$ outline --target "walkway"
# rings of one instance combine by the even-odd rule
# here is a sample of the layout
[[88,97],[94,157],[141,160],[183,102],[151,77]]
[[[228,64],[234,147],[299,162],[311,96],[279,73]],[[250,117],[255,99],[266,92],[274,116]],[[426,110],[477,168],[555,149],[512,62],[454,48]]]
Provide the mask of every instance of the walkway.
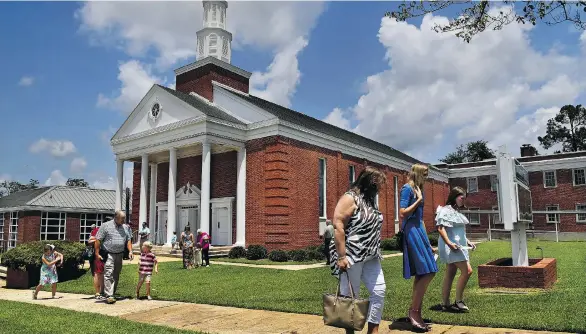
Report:
[[[189,330],[197,330],[211,333],[226,334],[339,334],[344,332],[339,329],[324,326],[320,316],[256,310],[177,302],[137,300],[133,299],[118,301],[114,306],[95,301],[91,296],[65,293],[58,293],[59,299],[42,299],[50,296],[49,292],[40,292],[38,300],[31,300],[31,290],[16,290],[0,288],[0,299],[57,307],[66,309],[120,317],[128,320]],[[490,334],[519,333],[544,334],[553,332],[524,331],[508,329],[498,329],[445,325],[433,325],[432,334]],[[384,321],[381,325],[381,333],[411,333],[407,331],[389,329],[390,322]]]

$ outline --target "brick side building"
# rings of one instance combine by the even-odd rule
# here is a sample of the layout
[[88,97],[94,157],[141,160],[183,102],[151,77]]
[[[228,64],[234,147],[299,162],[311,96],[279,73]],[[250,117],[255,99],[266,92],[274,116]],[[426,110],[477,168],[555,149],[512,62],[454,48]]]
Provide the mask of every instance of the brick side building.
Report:
[[[134,164],[132,225],[135,229],[141,222],[148,222],[155,242],[168,244],[174,232],[178,234],[189,224],[192,230],[201,229],[210,233],[213,245],[241,245],[260,244],[272,249],[293,249],[320,243],[326,220],[331,218],[338,199],[348,189],[350,184],[367,165],[376,166],[387,174],[388,182],[379,195],[379,205],[385,217],[383,237],[393,236],[398,226],[398,203],[399,189],[405,182],[411,165],[420,161],[390,147],[249,94],[250,73],[230,64],[230,35],[224,29],[224,22],[217,21],[226,14],[227,4],[221,0],[204,3],[205,11],[218,10],[221,15],[206,15],[204,27],[198,34],[198,60],[176,70],[176,91],[156,84],[151,88],[110,141],[117,160],[118,182],[116,205],[121,208],[122,176],[125,161]],[[434,208],[445,201],[448,191],[448,179],[445,173],[431,167],[430,178],[425,186],[425,219],[428,229],[433,229]]]
[[[559,232],[567,238],[582,238],[586,235],[586,152],[575,152],[538,156],[534,148],[525,145],[521,149],[521,157],[517,159],[529,172],[530,187],[532,194],[533,222],[529,228],[538,231],[555,231],[557,226]],[[471,232],[486,235],[489,226],[494,229],[504,229],[497,212],[498,204],[496,189],[496,160],[487,160],[482,162],[457,164],[452,165],[440,164],[435,166],[446,172],[449,177],[450,186],[460,186],[468,190],[467,205],[469,210],[496,211],[493,213],[468,213],[471,223]],[[547,233],[541,233],[545,236],[552,235]],[[580,209],[585,212],[579,214]],[[548,214],[547,211],[556,211]]]
[[5,197],[0,198],[0,251],[14,247],[18,244],[25,242],[43,240],[66,240],[83,242],[88,241],[92,223],[98,226],[109,216],[114,214],[115,192],[111,190],[93,189],[80,187],[50,186],[18,192]]

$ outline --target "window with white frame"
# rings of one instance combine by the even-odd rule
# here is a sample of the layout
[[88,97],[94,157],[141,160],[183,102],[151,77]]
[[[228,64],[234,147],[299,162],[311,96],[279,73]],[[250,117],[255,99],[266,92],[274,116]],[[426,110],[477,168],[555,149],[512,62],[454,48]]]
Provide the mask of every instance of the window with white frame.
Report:
[[552,188],[557,186],[556,172],[555,170],[551,170],[549,171],[543,171],[543,175],[544,185],[545,188]]
[[[559,223],[560,221],[559,217],[560,218],[559,214],[555,213],[549,213],[545,216],[547,216],[547,223]],[[558,211],[559,209],[559,205],[547,205],[546,207],[546,211]]]
[[[471,225],[480,225],[480,213],[475,213],[469,212],[471,213],[466,213],[466,216],[469,221]],[[479,210],[479,208],[469,208],[468,210],[472,211]]]
[[4,249],[4,222],[5,218],[4,217],[5,213],[4,212],[0,212],[0,250]]
[[324,158],[320,158],[319,161],[319,211],[320,217],[326,217],[326,161]]
[[491,187],[491,191],[496,192],[498,187],[498,180],[497,175],[491,175],[490,177]]
[[17,242],[19,213],[17,212],[10,212],[10,220],[9,231],[8,244],[8,248],[12,248],[16,247]]
[[65,240],[66,222],[66,213],[62,212],[42,212],[41,217],[41,231],[40,240]]
[[582,168],[584,169],[574,169],[573,172],[573,182],[574,186],[582,185],[586,185],[586,168]]
[[467,192],[469,193],[473,193],[478,191],[478,181],[477,177],[469,177],[471,178],[467,178]]
[[[492,220],[493,224],[502,224],[500,217],[500,212],[495,212],[497,213],[493,213],[491,217],[492,217]],[[494,211],[499,211],[499,207],[497,206],[493,206],[492,209]]]
[[398,180],[398,176],[394,176],[393,179],[394,185],[394,189],[395,209],[395,221],[399,221],[399,193],[398,184],[399,186]]
[[576,211],[584,211],[584,213],[577,213],[576,216],[576,222],[582,223],[586,223],[586,203],[582,203],[580,204],[576,204]]
[[349,182],[351,186],[355,181],[356,179],[355,170],[355,166],[351,165],[349,167]]
[[89,214],[85,213],[81,214],[80,221],[80,241],[85,243],[89,240],[92,229],[91,225],[95,224],[97,228],[100,227],[103,221],[103,214]]

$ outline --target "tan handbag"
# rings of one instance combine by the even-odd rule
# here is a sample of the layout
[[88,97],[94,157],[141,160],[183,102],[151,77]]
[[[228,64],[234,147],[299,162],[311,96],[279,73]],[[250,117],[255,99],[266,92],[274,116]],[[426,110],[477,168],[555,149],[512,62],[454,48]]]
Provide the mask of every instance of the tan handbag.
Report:
[[365,299],[355,298],[354,292],[347,272],[344,272],[347,276],[351,296],[340,296],[340,290],[341,278],[340,276],[336,294],[323,294],[323,316],[324,324],[329,326],[360,331],[364,328],[369,308],[369,300]]

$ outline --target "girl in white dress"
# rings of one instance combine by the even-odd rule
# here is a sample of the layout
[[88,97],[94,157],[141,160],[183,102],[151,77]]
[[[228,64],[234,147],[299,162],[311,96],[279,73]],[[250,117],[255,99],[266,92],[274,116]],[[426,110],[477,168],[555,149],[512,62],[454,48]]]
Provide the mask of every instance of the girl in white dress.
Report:
[[[449,194],[445,207],[438,206],[436,213],[436,226],[441,237],[438,241],[438,249],[440,261],[446,264],[447,268],[443,283],[442,292],[442,310],[460,312],[469,310],[463,300],[463,292],[468,281],[473,272],[469,260],[468,249],[475,249],[475,245],[466,238],[466,226],[469,222],[465,215],[459,211],[464,205],[466,193],[461,187],[454,187]],[[458,268],[461,274],[456,287],[456,300],[454,304],[450,304],[450,291]]]

